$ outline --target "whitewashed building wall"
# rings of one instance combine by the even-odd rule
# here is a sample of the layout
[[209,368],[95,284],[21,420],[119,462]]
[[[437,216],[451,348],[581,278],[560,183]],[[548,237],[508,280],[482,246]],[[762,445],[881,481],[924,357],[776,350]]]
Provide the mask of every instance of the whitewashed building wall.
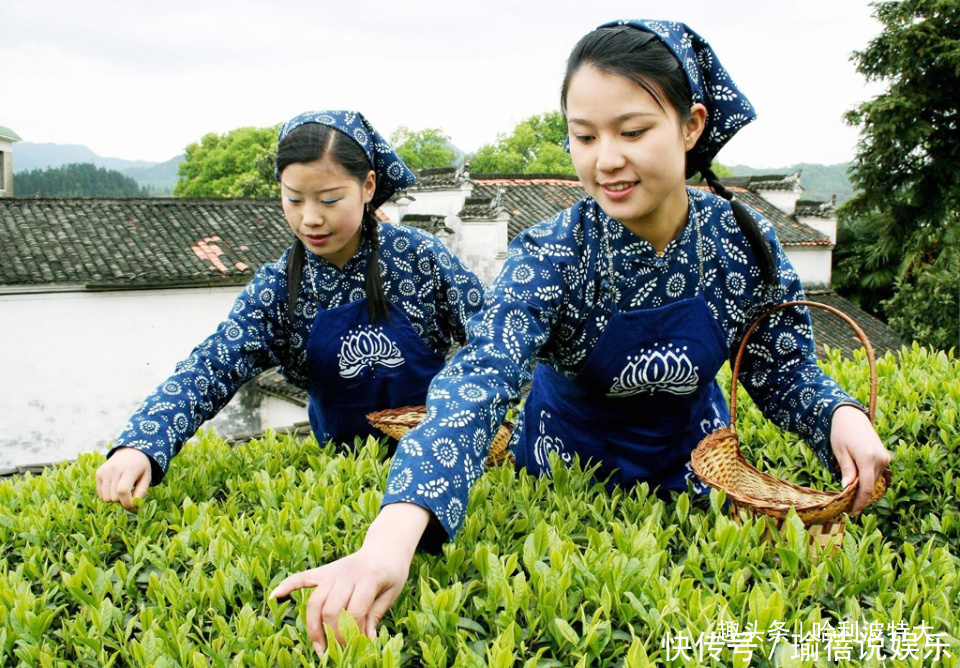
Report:
[[[0,386],[0,468],[31,463],[75,458],[78,453],[104,449],[119,433],[140,402],[173,372],[176,363],[186,357],[228,314],[241,287],[103,292],[66,292],[0,295],[0,346],[5,352],[0,363],[5,381]],[[207,424],[228,435],[292,423],[262,425],[253,388],[247,385],[215,420]]]
[[829,288],[831,283],[832,246],[790,246],[785,248],[786,255],[797,272],[805,290]]

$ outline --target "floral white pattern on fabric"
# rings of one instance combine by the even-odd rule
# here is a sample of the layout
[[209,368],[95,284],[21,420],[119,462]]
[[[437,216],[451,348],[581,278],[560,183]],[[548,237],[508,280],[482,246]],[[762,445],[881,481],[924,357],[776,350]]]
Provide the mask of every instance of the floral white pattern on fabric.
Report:
[[606,396],[625,397],[644,393],[651,394],[662,392],[677,395],[689,394],[695,392],[699,383],[698,367],[694,365],[685,351],[687,347],[682,348],[665,343],[659,350],[653,349],[644,350],[640,354],[627,357],[627,364],[613,383]]
[[552,472],[549,463],[549,453],[556,452],[564,463],[570,463],[572,456],[566,449],[562,440],[547,433],[547,420],[552,417],[549,412],[542,410],[540,415],[539,434],[533,447],[534,460],[538,464],[548,477],[552,477]]
[[390,368],[398,367],[405,363],[397,345],[384,332],[382,327],[373,327],[369,325],[363,325],[351,329],[346,336],[342,337],[341,349],[338,355],[340,376],[344,378],[355,378],[366,369],[372,370],[375,366],[380,365]]

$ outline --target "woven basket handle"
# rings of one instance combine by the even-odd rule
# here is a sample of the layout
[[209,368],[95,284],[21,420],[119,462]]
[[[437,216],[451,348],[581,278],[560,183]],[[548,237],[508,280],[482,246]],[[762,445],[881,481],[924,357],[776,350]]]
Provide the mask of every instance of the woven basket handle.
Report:
[[774,312],[793,306],[804,306],[820,308],[836,315],[842,319],[853,328],[864,348],[868,357],[870,372],[870,390],[868,414],[870,421],[874,423],[878,383],[874,350],[867,336],[863,330],[850,316],[836,308],[818,302],[806,301],[792,301],[778,304],[757,318],[747,331],[742,341],[737,354],[732,374],[730,401],[730,429],[735,432],[738,378],[742,359],[750,336],[763,320]]

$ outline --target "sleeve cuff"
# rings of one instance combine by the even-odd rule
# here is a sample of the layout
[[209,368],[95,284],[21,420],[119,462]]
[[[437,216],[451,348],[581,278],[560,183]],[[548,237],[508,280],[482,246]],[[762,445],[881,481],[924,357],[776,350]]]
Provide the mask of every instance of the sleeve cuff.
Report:
[[841,481],[841,475],[838,464],[833,454],[830,439],[833,417],[836,410],[843,406],[851,406],[860,410],[866,414],[867,410],[856,401],[850,399],[836,402],[821,413],[823,426],[815,430],[809,442],[821,463],[830,471],[836,481]]
[[442,502],[437,503],[441,499],[425,499],[421,497],[412,497],[408,495],[385,494],[381,503],[381,509],[389,504],[401,502],[415,504],[425,509],[431,514],[431,518],[418,545],[418,549],[422,549],[432,554],[438,554],[442,548],[443,543],[452,540],[459,528],[459,521],[456,527],[452,526],[442,509]]

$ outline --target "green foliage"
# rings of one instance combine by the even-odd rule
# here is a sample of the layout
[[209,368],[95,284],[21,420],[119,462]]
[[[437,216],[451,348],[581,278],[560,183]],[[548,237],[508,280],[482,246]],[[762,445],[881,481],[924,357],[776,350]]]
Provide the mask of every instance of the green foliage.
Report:
[[[555,460],[552,480],[504,468],[490,470],[477,482],[461,534],[438,556],[416,555],[410,580],[371,641],[343,616],[345,647],[334,646],[319,666],[666,666],[957,665],[960,652],[960,558],[960,359],[915,346],[881,359],[877,430],[894,456],[892,490],[860,519],[850,521],[841,547],[827,559],[811,560],[806,535],[795,517],[780,533],[764,520],[736,523],[724,512],[722,496],[659,498],[645,487],[608,492],[577,464],[566,470]],[[268,593],[287,574],[355,551],[376,512],[388,471],[383,445],[371,440],[349,457],[316,443],[272,435],[233,449],[209,433],[186,448],[135,514],[96,500],[93,475],[103,456],[85,454],[76,463],[0,484],[0,665],[302,666],[318,664],[304,632],[306,590],[283,602],[267,600]],[[791,634],[828,622],[834,630],[852,622],[880,624],[889,652],[892,627],[912,632],[923,625],[946,645],[953,658],[859,662],[856,641],[849,661],[829,662],[824,639],[817,660],[791,659],[799,648]],[[745,396],[738,426],[750,461],[790,479],[828,489],[832,483],[798,440],[765,423]],[[718,660],[682,661],[670,654],[670,638],[718,635],[735,624],[765,632],[750,662],[725,641],[716,646]],[[867,382],[865,359],[843,360],[832,352],[826,370],[863,400]],[[773,647],[769,632],[784,627],[787,639]]]
[[44,169],[37,169],[17,173],[15,180],[15,195],[19,197],[97,197],[126,198],[147,197],[150,193],[134,180],[114,170],[110,170],[87,163],[73,163],[59,167]]
[[714,161],[711,166],[712,170],[717,177],[721,179],[734,176],[734,173],[732,169],[718,162]]
[[186,147],[185,156],[179,167],[179,179],[172,193],[178,197],[247,198],[269,199],[279,197],[279,189],[274,177],[274,163],[279,125],[265,128],[243,127],[221,135],[212,132],[204,136],[200,143],[192,143]]
[[476,173],[524,173],[559,174],[576,176],[570,157],[563,148],[567,133],[566,123],[560,110],[529,117],[518,124],[510,135],[499,134],[496,143],[482,146],[470,159],[470,171]]
[[893,297],[898,273],[898,249],[879,237],[880,225],[877,220],[879,216],[875,212],[856,219],[843,218],[838,222],[837,240],[832,257],[832,285],[840,294],[854,302],[867,312],[885,319],[882,302]]
[[883,304],[890,326],[906,339],[922,341],[944,350],[955,348],[960,351],[960,254],[955,247],[945,252],[938,262],[913,272],[898,282],[895,296]]
[[456,162],[456,156],[450,145],[450,137],[438,128],[428,128],[416,131],[401,126],[391,135],[390,142],[396,152],[406,165],[413,169],[452,167]]
[[864,253],[874,255],[874,271],[896,274],[894,305],[903,337],[935,345],[938,331],[952,332],[948,339],[955,342],[954,334],[960,331],[959,308],[938,309],[933,327],[918,326],[923,305],[908,293],[920,285],[929,286],[942,282],[937,278],[921,279],[923,273],[953,271],[960,234],[960,100],[955,92],[960,86],[960,51],[957,47],[960,30],[960,4],[953,0],[906,0],[874,2],[875,17],[885,26],[865,50],[853,54],[858,70],[870,81],[886,82],[886,91],[847,113],[847,122],[861,127],[861,137],[850,177],[858,192],[838,211],[842,222],[864,220],[860,225],[869,225],[872,248]]

